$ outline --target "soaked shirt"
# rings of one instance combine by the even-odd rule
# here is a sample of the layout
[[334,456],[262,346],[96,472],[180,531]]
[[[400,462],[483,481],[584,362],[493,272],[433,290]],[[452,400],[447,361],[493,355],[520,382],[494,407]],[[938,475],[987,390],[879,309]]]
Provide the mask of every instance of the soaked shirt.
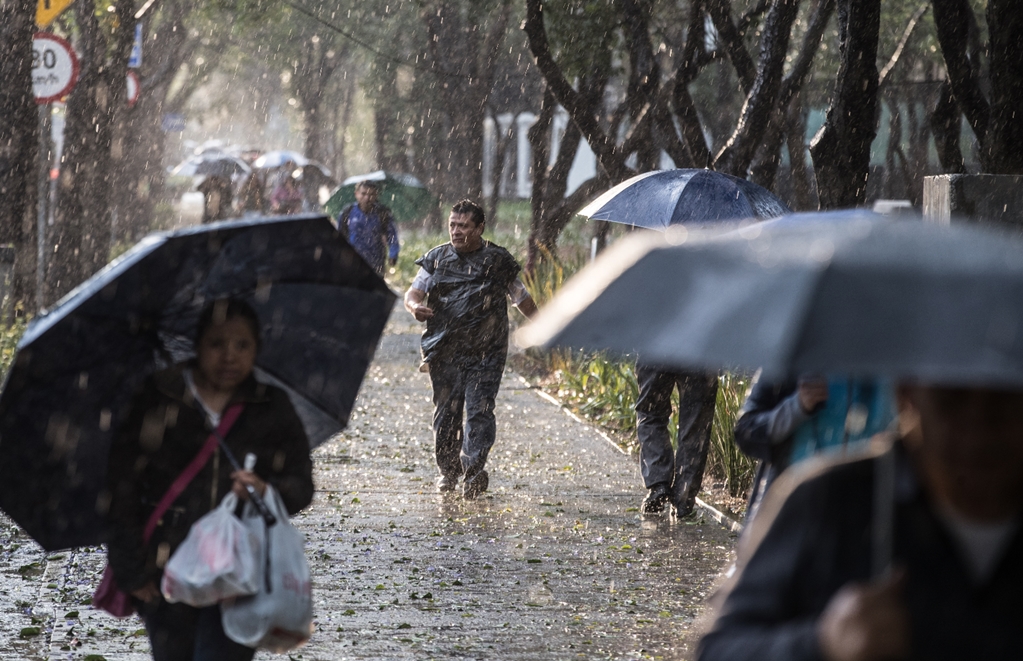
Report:
[[486,241],[481,248],[470,253],[458,253],[450,243],[436,247],[415,262],[428,274],[427,304],[435,313],[427,322],[422,339],[423,360],[428,363],[438,358],[468,367],[503,367],[508,345],[508,318],[506,297],[516,281],[520,268],[507,249]]

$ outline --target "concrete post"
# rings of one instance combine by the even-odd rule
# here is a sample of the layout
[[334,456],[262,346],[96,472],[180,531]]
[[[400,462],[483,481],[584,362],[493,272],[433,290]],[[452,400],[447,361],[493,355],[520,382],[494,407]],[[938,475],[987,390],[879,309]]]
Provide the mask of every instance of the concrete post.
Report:
[[1023,228],[1023,176],[1016,175],[966,174],[953,174],[923,177],[923,216],[926,221],[946,225],[952,222],[975,221],[981,220]]

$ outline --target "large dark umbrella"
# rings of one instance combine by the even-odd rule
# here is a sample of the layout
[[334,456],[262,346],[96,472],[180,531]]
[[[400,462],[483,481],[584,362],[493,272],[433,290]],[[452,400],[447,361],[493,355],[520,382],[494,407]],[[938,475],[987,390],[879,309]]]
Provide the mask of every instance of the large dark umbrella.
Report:
[[193,355],[192,333],[204,303],[226,295],[243,298],[254,306],[261,318],[263,343],[257,363],[257,378],[285,387],[304,422],[311,444],[318,444],[343,428],[396,296],[322,215],[222,223],[149,236],[67,296],[52,312],[34,320],[24,336],[0,398],[0,507],[47,550],[100,543],[104,540],[101,493],[112,435],[126,417],[132,396],[151,372]]
[[788,208],[777,198],[767,190],[746,180],[705,169],[675,169],[643,173],[622,182],[601,195],[578,213],[592,220],[602,220],[653,229],[665,229],[671,225],[689,223],[711,223],[724,220],[773,218],[789,212]]
[[969,226],[940,227],[917,221],[886,221],[865,213],[851,215],[810,214],[757,224],[722,235],[703,237],[682,228],[623,241],[572,280],[516,338],[522,343],[640,352],[651,361],[672,365],[709,368],[762,368],[772,377],[825,373],[919,379],[931,383],[1023,386],[1023,240],[1003,232]]

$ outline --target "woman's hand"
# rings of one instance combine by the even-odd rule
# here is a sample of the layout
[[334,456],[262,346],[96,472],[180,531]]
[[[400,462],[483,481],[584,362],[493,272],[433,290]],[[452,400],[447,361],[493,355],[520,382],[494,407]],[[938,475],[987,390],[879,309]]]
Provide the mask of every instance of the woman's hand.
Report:
[[232,473],[231,477],[234,481],[232,486],[232,490],[240,500],[247,501],[249,496],[246,486],[251,485],[261,497],[265,494],[266,484],[259,476],[250,471],[240,470]]
[[161,594],[155,583],[151,581],[142,587],[131,592],[132,596],[146,603],[152,603],[160,598]]

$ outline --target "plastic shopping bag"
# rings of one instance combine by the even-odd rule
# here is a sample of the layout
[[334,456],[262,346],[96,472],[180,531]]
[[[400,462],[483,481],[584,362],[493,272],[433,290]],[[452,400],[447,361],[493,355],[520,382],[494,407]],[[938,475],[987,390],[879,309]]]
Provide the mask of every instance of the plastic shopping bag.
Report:
[[205,515],[193,524],[186,539],[174,552],[165,567],[160,590],[169,603],[182,602],[195,607],[205,607],[235,596],[255,594],[258,590],[263,560],[263,547],[259,538],[233,514],[238,502],[235,493],[228,493],[217,508]]
[[254,648],[264,648],[279,653],[293,649],[305,643],[311,635],[313,618],[310,572],[304,552],[304,537],[290,523],[289,516],[278,493],[268,486],[263,499],[277,520],[276,524],[268,528],[264,521],[250,504],[246,504],[242,519],[244,524],[268,545],[265,575],[259,583],[259,591],[255,596],[241,597],[221,603],[223,631],[233,641]]

